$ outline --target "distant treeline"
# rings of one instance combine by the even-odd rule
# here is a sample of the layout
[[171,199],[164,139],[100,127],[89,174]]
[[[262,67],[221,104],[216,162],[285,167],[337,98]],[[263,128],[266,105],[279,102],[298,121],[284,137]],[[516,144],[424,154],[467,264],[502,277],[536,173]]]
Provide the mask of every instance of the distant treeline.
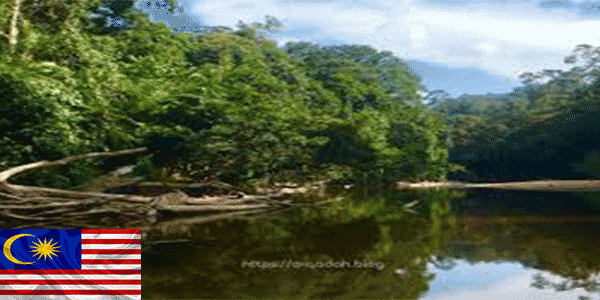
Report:
[[467,168],[466,172],[452,174],[449,178],[473,181],[504,181],[553,178],[578,179],[600,177],[600,82],[599,71],[600,47],[596,48],[588,45],[580,45],[575,49],[573,54],[565,58],[565,63],[573,65],[569,71],[547,70],[536,73],[526,73],[521,75],[524,85],[507,94],[501,95],[467,95],[454,99],[445,98],[434,103],[434,110],[440,112],[449,126],[447,139],[450,148],[449,161],[463,165]]

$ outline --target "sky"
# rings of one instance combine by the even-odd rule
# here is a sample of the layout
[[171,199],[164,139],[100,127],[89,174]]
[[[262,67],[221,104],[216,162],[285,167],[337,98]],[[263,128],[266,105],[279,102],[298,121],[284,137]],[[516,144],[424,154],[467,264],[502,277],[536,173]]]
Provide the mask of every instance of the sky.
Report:
[[532,0],[353,0],[338,1],[318,0],[213,1],[178,0],[182,11],[173,15],[164,10],[145,8],[154,5],[154,1],[142,1],[138,4],[146,10],[154,22],[164,22],[171,27],[187,31],[204,25],[213,26],[222,25],[234,28],[239,19],[247,23],[264,21],[264,15],[272,15],[282,21],[284,28],[273,37],[281,46],[290,41],[307,41],[327,45],[359,44],[371,46],[380,51],[386,50],[409,62],[410,66],[422,77],[428,90],[444,89],[452,95],[506,92],[519,85],[518,75],[524,72],[534,72],[546,69],[566,69],[562,61],[579,44],[584,43],[600,47],[600,1]]

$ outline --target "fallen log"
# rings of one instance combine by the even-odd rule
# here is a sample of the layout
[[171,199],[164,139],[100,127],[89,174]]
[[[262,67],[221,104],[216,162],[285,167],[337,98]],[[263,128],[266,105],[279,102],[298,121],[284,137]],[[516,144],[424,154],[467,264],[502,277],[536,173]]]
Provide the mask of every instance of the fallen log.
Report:
[[[98,215],[111,215],[115,218],[126,219],[133,219],[139,224],[157,223],[158,212],[187,213],[201,212],[203,217],[186,219],[191,222],[200,222],[244,215],[254,215],[284,208],[288,208],[292,205],[289,201],[283,202],[276,200],[291,192],[285,191],[263,195],[251,195],[246,191],[221,182],[201,183],[188,182],[183,183],[179,182],[169,183],[168,189],[210,187],[237,191],[237,194],[206,197],[191,197],[179,190],[156,196],[146,196],[105,193],[106,187],[116,187],[133,184],[137,184],[141,187],[165,187],[165,183],[145,182],[129,178],[120,178],[114,174],[100,177],[71,190],[11,184],[6,181],[11,177],[22,172],[43,168],[63,166],[73,161],[146,152],[147,147],[127,150],[108,152],[100,152],[71,156],[55,161],[43,161],[14,167],[0,172],[0,214],[7,219],[14,219],[23,222],[33,223],[37,226],[53,226],[57,224],[88,228],[102,228],[98,221]],[[17,225],[12,228],[28,228],[24,225]],[[213,216],[206,216],[206,212],[215,212]]]
[[402,190],[417,189],[442,188],[473,189],[501,189],[512,190],[535,191],[555,191],[560,192],[587,191],[591,192],[600,191],[600,180],[545,180],[543,181],[528,181],[518,182],[496,183],[477,183],[455,182],[426,182],[416,183],[398,182],[397,187]]

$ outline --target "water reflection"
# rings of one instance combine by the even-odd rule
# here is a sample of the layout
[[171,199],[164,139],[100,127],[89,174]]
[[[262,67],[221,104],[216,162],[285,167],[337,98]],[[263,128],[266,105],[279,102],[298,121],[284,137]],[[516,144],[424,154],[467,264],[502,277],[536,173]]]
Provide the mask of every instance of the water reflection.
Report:
[[[375,196],[365,198],[362,192],[342,191],[331,197],[330,206],[322,209],[299,209],[280,214],[276,218],[251,220],[225,220],[202,224],[181,226],[180,232],[172,224],[168,231],[156,229],[144,232],[142,293],[143,299],[256,298],[287,298],[466,299],[574,299],[580,296],[598,300],[597,280],[590,276],[600,270],[600,251],[598,245],[600,216],[594,198],[580,193],[531,193],[435,190],[416,192],[380,192]],[[163,240],[177,240],[167,244]]]
[[[181,223],[181,218],[158,223],[142,233],[142,298],[147,299],[243,299],[265,298],[350,299],[568,299],[600,299],[600,229],[600,193],[550,193],[479,190],[467,191],[438,190],[403,192],[381,190],[374,194],[351,190],[341,189],[322,201],[327,201],[325,207],[315,208],[303,207],[263,217],[214,221],[200,224]],[[11,222],[4,228],[35,227],[31,224]],[[134,228],[138,223],[128,224],[114,223],[115,227]],[[315,200],[298,198],[298,202]],[[57,228],[70,227],[62,223]],[[97,226],[92,219],[90,228]]]
[[597,247],[599,215],[593,196],[581,193],[492,192],[486,191],[472,191],[465,197],[453,200],[451,209],[455,224],[451,229],[442,230],[443,244],[440,250],[448,261],[453,261],[451,268],[442,268],[432,263],[428,263],[428,271],[435,275],[422,299],[598,299],[600,282],[597,274],[600,267],[600,252]]
[[[189,243],[201,241],[208,237],[216,237],[215,245],[201,245],[173,248],[144,247],[143,260],[143,298],[169,298],[173,299],[224,298],[228,299],[247,298],[416,298],[426,287],[426,280],[423,276],[428,252],[426,245],[428,230],[426,215],[404,218],[409,214],[399,210],[399,204],[407,195],[389,195],[372,199],[365,199],[348,194],[339,197],[326,209],[296,210],[269,220],[243,221],[222,221],[185,228],[185,232],[165,234],[159,230],[147,232],[146,244],[155,239],[170,239],[191,237]],[[328,266],[329,262],[336,263],[347,262],[349,266],[343,268]],[[274,267],[277,263],[291,261],[291,266]],[[396,273],[398,269],[406,270],[411,276]],[[251,263],[269,267],[250,267]],[[324,267],[313,267],[319,263]],[[395,246],[404,243],[402,247]]]
[[[462,300],[496,299],[500,300],[509,299],[513,300],[528,299],[599,299],[597,293],[587,291],[583,287],[567,288],[559,292],[554,288],[570,280],[550,272],[526,267],[522,264],[514,262],[491,263],[481,262],[474,264],[464,260],[457,260],[454,268],[450,270],[439,270],[432,264],[428,264],[428,272],[436,275],[429,283],[429,290],[418,299],[423,300],[449,300],[453,299]],[[549,284],[539,284],[541,277]]]

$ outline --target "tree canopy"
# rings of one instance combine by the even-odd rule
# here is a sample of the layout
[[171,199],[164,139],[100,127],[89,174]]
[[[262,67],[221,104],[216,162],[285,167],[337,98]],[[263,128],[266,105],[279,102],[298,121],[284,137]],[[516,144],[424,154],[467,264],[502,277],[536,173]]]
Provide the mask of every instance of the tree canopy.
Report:
[[[0,19],[5,28],[0,63],[0,87],[8,104],[3,109],[15,115],[1,118],[0,126],[8,133],[0,143],[0,162],[5,166],[59,157],[82,152],[122,149],[144,145],[152,136],[163,134],[192,140],[185,150],[185,170],[198,176],[217,176],[224,180],[241,181],[269,178],[304,180],[309,177],[344,177],[369,174],[391,179],[406,178],[444,178],[447,166],[447,150],[442,140],[445,128],[439,117],[425,106],[417,92],[423,89],[421,79],[409,70],[405,62],[390,52],[379,52],[368,46],[352,45],[326,47],[310,44],[290,44],[279,50],[267,35],[282,26],[276,18],[267,16],[264,23],[247,24],[240,22],[235,30],[221,27],[197,33],[174,32],[164,24],[155,24],[135,8],[135,1],[96,0],[71,2],[42,2],[30,0],[19,7],[3,4]],[[44,6],[54,13],[43,19],[36,13]],[[124,19],[122,26],[109,26],[107,19]],[[15,25],[10,21],[15,14],[19,16]],[[176,7],[176,2],[166,1],[170,8]]]

